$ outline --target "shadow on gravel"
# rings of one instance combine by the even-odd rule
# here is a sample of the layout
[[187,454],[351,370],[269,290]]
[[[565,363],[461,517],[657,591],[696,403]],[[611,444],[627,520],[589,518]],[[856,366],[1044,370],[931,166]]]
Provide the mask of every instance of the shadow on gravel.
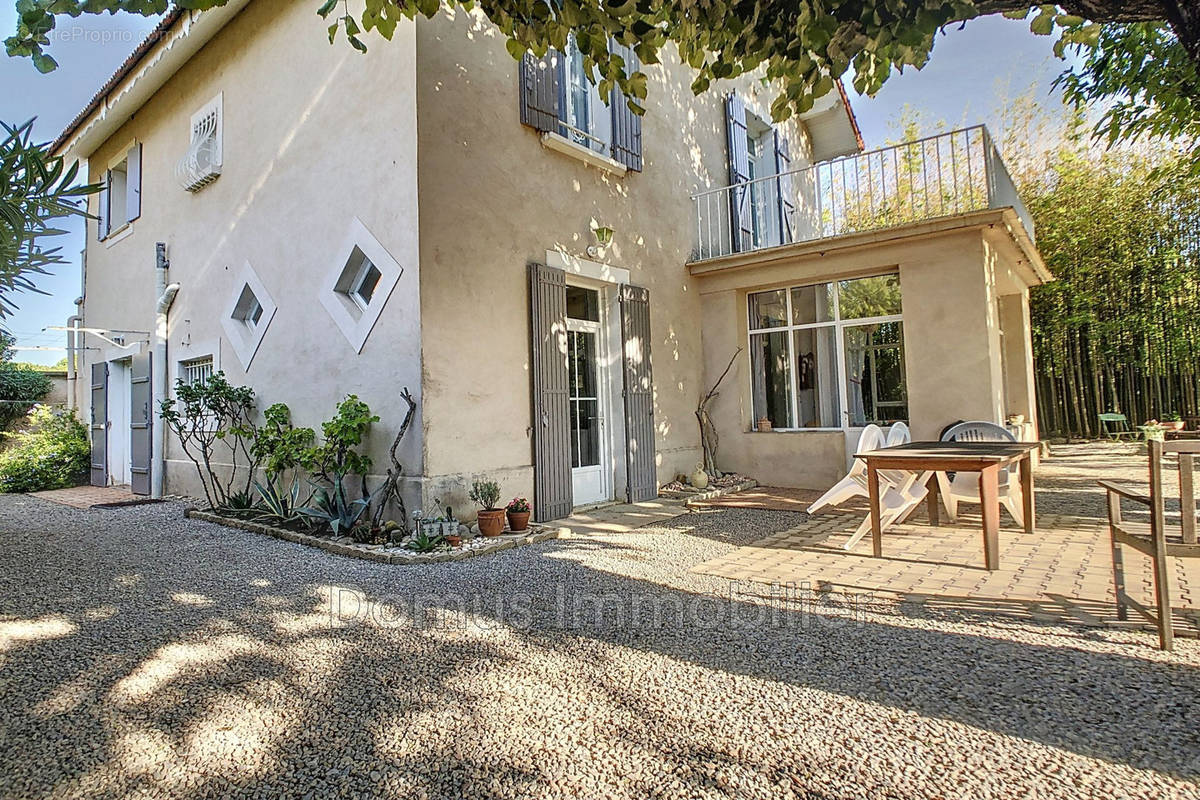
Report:
[[[762,786],[784,785],[798,768],[786,751],[750,759],[736,736],[697,742],[698,714],[724,715],[753,731],[788,724],[787,709],[754,704],[739,695],[746,677],[956,722],[1187,780],[1200,779],[1200,673],[1193,667],[1121,655],[866,622],[851,608],[785,596],[786,608],[766,608],[714,584],[724,595],[686,592],[582,565],[573,556],[609,547],[600,541],[557,541],[457,564],[401,568],[370,564],[181,518],[178,506],[141,513],[148,523],[124,528],[119,512],[47,511],[44,523],[0,531],[0,680],[4,746],[0,753],[0,795],[122,797],[141,792],[188,798],[246,793],[327,795],[343,789],[368,795],[403,795],[416,786],[442,797],[487,797],[528,793],[559,784],[572,793],[571,764],[595,771],[615,790],[640,794],[654,787],[739,796],[718,769],[747,771]],[[585,733],[568,736],[545,720],[565,712],[554,698],[585,699],[608,721],[589,744],[585,719],[555,722]],[[612,742],[658,759],[653,774],[625,774],[595,743]],[[532,727],[541,745],[515,753],[498,746],[516,726]],[[663,691],[685,677],[698,681],[683,697],[697,705],[664,703]],[[824,796],[810,783],[804,796]]]

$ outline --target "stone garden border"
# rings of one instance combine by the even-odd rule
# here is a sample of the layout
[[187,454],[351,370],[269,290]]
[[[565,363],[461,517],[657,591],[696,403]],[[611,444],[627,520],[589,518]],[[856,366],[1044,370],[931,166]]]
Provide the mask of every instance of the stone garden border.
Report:
[[458,561],[498,552],[521,546],[559,538],[567,529],[534,524],[526,531],[518,533],[505,533],[496,537],[475,537],[471,545],[449,551],[440,550],[429,553],[416,553],[393,546],[360,544],[283,529],[261,523],[227,517],[193,507],[185,510],[185,515],[189,518],[264,535],[324,550],[336,554],[385,564],[426,564]]

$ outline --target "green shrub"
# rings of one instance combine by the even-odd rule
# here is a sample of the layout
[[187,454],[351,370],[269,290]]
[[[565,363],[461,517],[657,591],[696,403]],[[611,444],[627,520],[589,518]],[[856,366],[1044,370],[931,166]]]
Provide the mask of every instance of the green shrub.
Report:
[[7,493],[36,491],[74,486],[86,482],[90,464],[90,449],[86,426],[71,413],[55,413],[50,407],[38,405],[30,414],[30,428],[8,436],[10,443],[0,455],[0,492]]
[[44,373],[29,366],[12,363],[13,349],[15,338],[5,331],[0,331],[0,431],[6,431],[18,420],[26,416],[34,405],[45,397],[52,389],[51,381]]

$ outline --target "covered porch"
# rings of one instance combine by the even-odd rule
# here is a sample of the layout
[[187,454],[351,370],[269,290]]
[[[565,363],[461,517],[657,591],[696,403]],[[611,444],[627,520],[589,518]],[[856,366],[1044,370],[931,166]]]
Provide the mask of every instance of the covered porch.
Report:
[[1033,226],[986,128],[978,127],[932,137],[707,192],[695,196],[696,244],[688,269],[700,292],[705,383],[710,386],[733,363],[709,412],[719,441],[717,468],[751,475],[767,486],[826,489],[844,474],[863,427],[906,422],[915,440],[936,440],[944,428],[961,420],[985,420],[1008,426],[1019,441],[1038,440],[1028,300],[1030,288],[1052,279],[1034,245]]

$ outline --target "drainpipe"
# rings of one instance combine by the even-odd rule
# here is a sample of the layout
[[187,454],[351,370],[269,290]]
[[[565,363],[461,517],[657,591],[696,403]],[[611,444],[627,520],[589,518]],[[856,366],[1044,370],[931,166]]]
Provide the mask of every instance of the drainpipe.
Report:
[[[79,338],[77,330],[83,318],[81,314],[77,314],[68,318],[66,325],[68,329],[66,334],[67,344],[67,410],[74,411],[77,407],[76,393],[78,369],[76,361],[78,355],[82,354],[82,348],[78,348]],[[81,299],[76,301],[76,306],[80,305]]]
[[[161,402],[167,395],[167,352],[168,312],[180,287],[178,283],[167,284],[169,264],[166,254],[166,244],[159,241],[156,245],[156,289],[157,299],[155,324],[153,333],[152,382],[152,414],[157,415]],[[165,461],[165,438],[163,425],[160,420],[151,426],[152,440],[151,498],[161,498],[163,494]]]

